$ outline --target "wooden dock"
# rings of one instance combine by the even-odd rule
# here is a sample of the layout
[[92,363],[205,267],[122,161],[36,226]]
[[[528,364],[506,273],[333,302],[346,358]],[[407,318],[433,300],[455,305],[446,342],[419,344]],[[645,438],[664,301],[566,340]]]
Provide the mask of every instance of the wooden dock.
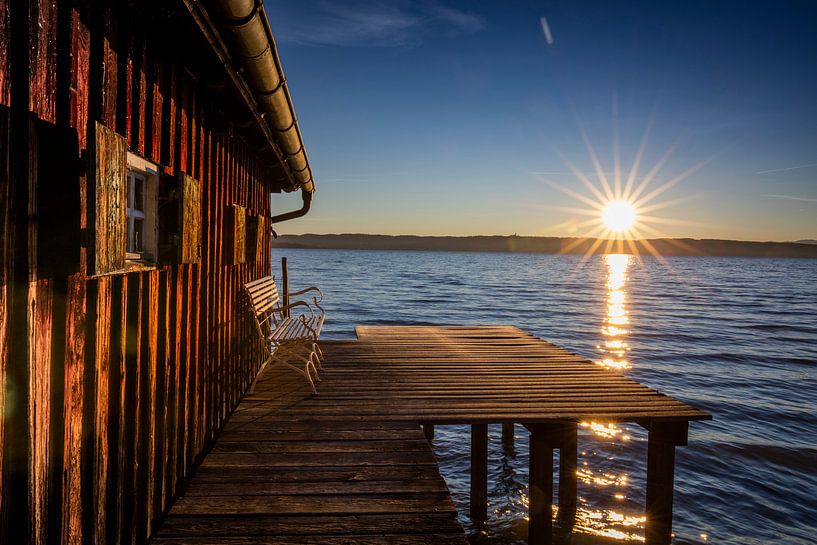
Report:
[[274,370],[263,377],[254,394],[245,397],[153,540],[155,544],[234,543],[464,543],[464,534],[455,517],[455,509],[425,438],[433,436],[433,424],[472,424],[471,516],[480,521],[487,517],[487,423],[523,423],[531,430],[530,543],[550,543],[552,534],[553,456],[555,448],[560,454],[560,520],[569,524],[576,508],[576,427],[580,421],[637,422],[649,430],[647,513],[647,544],[661,544],[670,542],[675,446],[686,444],[688,421],[711,418],[705,413],[511,326],[430,327],[357,327],[358,341],[322,341],[326,360],[316,396],[296,373]]

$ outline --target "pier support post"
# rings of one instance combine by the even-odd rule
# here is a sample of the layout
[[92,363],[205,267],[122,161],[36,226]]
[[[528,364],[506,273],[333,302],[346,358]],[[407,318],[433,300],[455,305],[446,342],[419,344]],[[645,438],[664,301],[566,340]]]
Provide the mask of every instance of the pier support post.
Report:
[[515,423],[502,423],[502,443],[504,450],[508,451],[512,451],[514,447],[514,443]]
[[672,511],[674,484],[675,447],[687,444],[688,422],[653,422],[645,426],[649,430],[648,445],[645,545],[669,545],[671,541],[672,525]]
[[570,529],[574,526],[577,507],[577,428],[575,423],[564,424],[559,449],[559,524],[564,529]]
[[[286,257],[282,257],[281,262],[282,274],[281,293],[283,304],[285,307],[289,305],[289,296],[288,273],[288,263]],[[290,316],[290,312],[288,308],[285,312],[285,314],[288,318]]]
[[553,492],[553,449],[558,446],[558,439],[563,428],[560,424],[536,424],[527,426],[530,431],[529,508],[529,545],[551,545],[553,536],[552,508]]
[[473,424],[471,432],[471,471],[470,494],[470,515],[473,521],[482,522],[487,521],[487,463],[488,429],[487,424]]
[[424,423],[422,426],[425,437],[428,442],[432,443],[434,439],[435,429],[434,424],[428,423]]

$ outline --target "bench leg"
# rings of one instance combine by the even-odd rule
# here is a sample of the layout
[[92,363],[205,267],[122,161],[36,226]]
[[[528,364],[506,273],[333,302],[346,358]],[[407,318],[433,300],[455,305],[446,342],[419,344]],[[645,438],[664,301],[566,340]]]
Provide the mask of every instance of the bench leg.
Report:
[[[315,385],[315,381],[319,379],[317,370],[313,361],[313,352],[310,351],[308,357],[302,354],[298,353],[298,348],[303,348],[303,344],[299,343],[295,345],[283,344],[279,345],[271,358],[276,360],[280,364],[295,370],[304,376],[308,381],[314,394],[318,394]],[[296,358],[304,363],[304,368],[302,369],[286,361],[287,356]],[[315,374],[315,380],[312,376],[313,370]]]
[[317,362],[317,369],[323,370],[322,362],[323,356],[322,352],[316,340],[315,342],[312,343],[312,350],[314,355]]
[[274,358],[271,354],[262,365],[251,384],[248,393],[252,394],[258,381],[261,377],[266,371],[274,359]]

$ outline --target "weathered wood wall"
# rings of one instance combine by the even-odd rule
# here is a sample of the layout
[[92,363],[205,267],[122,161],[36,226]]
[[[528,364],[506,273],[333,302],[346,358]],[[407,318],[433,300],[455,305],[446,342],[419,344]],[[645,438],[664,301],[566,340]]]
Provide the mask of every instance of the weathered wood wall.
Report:
[[[175,3],[105,2],[98,0],[0,0],[0,317],[0,466],[0,543],[144,543],[249,384],[260,359],[252,332],[245,324],[239,291],[242,283],[269,273],[269,233],[264,233],[257,259],[234,265],[224,228],[230,206],[237,203],[253,215],[270,216],[265,168],[218,105],[224,94],[198,83],[177,51],[171,35],[157,23]],[[124,136],[129,149],[160,165],[169,176],[184,173],[201,182],[201,260],[139,272],[91,278],[86,273],[86,250],[77,242],[87,220],[86,172],[79,154],[88,148],[95,120]],[[61,248],[54,264],[36,250],[58,231],[75,232],[77,243]],[[56,204],[62,203],[68,214],[52,216]]]

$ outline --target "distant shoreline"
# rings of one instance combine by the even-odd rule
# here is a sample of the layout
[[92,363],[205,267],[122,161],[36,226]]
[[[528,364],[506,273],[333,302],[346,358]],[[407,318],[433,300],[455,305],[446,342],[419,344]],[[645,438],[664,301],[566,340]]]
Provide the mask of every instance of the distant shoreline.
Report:
[[[534,253],[565,253],[578,254],[633,253],[631,246],[623,241],[609,243],[592,238],[515,236],[425,236],[403,235],[333,234],[307,234],[303,235],[282,235],[271,243],[273,248],[386,250],[493,252]],[[649,244],[657,254],[664,256],[756,257],[801,258],[817,258],[817,245],[809,242],[757,242],[713,239],[663,238],[634,242],[640,254],[650,255]]]

